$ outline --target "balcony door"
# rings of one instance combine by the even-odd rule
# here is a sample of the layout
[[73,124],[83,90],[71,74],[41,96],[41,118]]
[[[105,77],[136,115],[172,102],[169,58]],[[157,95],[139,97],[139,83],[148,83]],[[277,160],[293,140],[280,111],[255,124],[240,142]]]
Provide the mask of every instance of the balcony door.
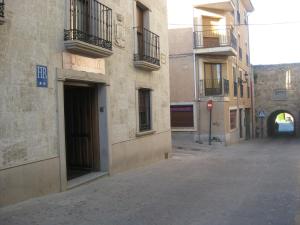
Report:
[[204,64],[205,76],[205,83],[204,81],[205,87],[205,95],[208,96],[221,95],[222,93],[222,64],[216,64],[206,63]]
[[136,8],[136,24],[138,45],[138,55],[140,56],[144,56],[144,37],[143,33],[144,29],[144,10],[141,6],[137,5]]

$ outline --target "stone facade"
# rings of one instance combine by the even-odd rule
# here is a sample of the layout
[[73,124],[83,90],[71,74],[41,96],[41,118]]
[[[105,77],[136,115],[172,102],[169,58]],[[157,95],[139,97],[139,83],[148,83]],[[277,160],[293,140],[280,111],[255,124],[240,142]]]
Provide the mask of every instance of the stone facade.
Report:
[[[160,66],[155,72],[135,67],[133,57],[137,50],[135,27],[135,8],[136,4],[144,5],[147,10],[147,25],[150,30],[160,36],[160,52],[163,59],[168,53],[167,4],[165,0],[154,3],[150,0],[109,0],[101,0],[101,3],[112,9],[113,34],[112,39],[113,44],[112,55],[101,58],[93,57],[71,52],[66,49],[64,43],[64,29],[68,29],[70,19],[69,10],[70,1],[50,0],[42,1],[28,0],[25,5],[23,1],[6,1],[4,24],[0,26],[0,174],[0,206],[9,204],[42,195],[66,190],[71,186],[66,177],[66,157],[64,99],[64,88],[66,84],[93,84],[97,89],[97,97],[99,101],[99,122],[96,126],[100,133],[100,152],[101,164],[99,173],[112,174],[150,163],[167,157],[171,150],[171,143],[169,105],[169,60],[161,60]],[[151,89],[151,132],[139,133],[139,117],[138,92],[139,88],[146,88]],[[36,84],[36,71],[37,65],[47,66],[48,72],[48,88],[39,88]],[[111,54],[108,50],[105,54]]]
[[261,121],[258,117],[256,120],[256,137],[266,137],[270,135],[272,128],[268,127],[268,121],[274,112],[285,112],[289,113],[294,117],[295,121],[296,135],[299,136],[300,122],[300,104],[299,100],[300,92],[300,64],[299,63],[295,64],[290,64],[268,65],[258,65],[253,67],[255,80],[255,105],[256,115],[258,116],[259,112],[265,112],[265,117],[263,120],[263,126],[261,126]]
[[[207,100],[213,100],[214,107],[212,111],[212,139],[218,143],[225,144],[232,144],[242,140],[251,138],[253,133],[253,109],[252,105],[253,81],[252,73],[249,58],[250,54],[249,43],[249,29],[247,25],[247,13],[254,11],[251,1],[225,1],[221,3],[216,1],[193,1],[194,11],[194,26],[186,28],[174,28],[169,30],[170,42],[170,63],[171,105],[181,105],[189,103],[194,106],[194,127],[172,127],[172,131],[179,135],[183,132],[190,132],[194,137],[195,141],[204,142],[208,142],[209,136],[209,112],[207,109]],[[209,74],[205,69],[206,64],[212,65],[216,64],[221,65],[220,72],[221,76],[216,78],[220,84],[220,93],[209,93],[209,83],[214,81],[209,78]],[[230,111],[236,110],[237,114],[235,120],[235,128],[230,128]],[[234,82],[237,86],[237,94],[234,93]],[[235,26],[235,24],[243,24],[243,26]],[[229,43],[230,38],[233,42]]]

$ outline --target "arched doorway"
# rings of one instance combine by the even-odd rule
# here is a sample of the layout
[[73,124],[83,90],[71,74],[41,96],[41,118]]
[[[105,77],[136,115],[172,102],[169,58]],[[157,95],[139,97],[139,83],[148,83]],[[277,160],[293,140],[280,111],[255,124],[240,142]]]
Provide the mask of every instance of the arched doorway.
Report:
[[268,117],[267,125],[268,131],[268,135],[269,137],[288,136],[294,136],[296,133],[296,128],[295,124],[296,124],[295,118],[291,112],[284,110],[278,110],[274,112]]

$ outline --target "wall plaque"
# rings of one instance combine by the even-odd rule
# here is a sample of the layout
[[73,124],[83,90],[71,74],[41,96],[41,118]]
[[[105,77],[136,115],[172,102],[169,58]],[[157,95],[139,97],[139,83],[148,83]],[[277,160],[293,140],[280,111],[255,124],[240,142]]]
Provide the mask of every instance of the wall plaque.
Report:
[[105,74],[105,61],[106,60],[97,58],[98,59],[90,58],[73,54],[64,52],[63,55],[63,68],[65,69],[69,69],[73,70],[86,72],[95,73]]

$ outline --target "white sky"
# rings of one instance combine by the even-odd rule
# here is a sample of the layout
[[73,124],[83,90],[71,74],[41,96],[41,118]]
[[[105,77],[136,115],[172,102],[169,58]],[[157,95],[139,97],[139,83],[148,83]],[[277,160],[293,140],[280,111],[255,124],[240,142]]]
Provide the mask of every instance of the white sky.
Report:
[[[255,10],[254,12],[249,15],[250,33],[250,44],[251,64],[268,64],[285,63],[300,62],[300,0],[252,0]],[[183,24],[187,26],[192,24],[192,0],[168,0],[169,16],[169,27],[172,28],[171,24]],[[254,25],[257,24],[284,23],[287,22],[295,22],[288,24],[264,25]]]

